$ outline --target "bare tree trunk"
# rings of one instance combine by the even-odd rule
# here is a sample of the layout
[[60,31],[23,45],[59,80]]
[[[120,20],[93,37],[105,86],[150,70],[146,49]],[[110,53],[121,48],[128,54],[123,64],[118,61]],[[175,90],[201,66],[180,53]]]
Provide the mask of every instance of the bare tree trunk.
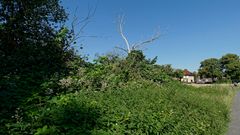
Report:
[[126,43],[128,53],[132,52],[131,51],[131,48],[127,38],[126,37],[123,32],[123,22],[124,24],[123,20],[124,22],[124,18],[122,15],[119,19],[119,32],[121,36],[125,42],[125,45]]

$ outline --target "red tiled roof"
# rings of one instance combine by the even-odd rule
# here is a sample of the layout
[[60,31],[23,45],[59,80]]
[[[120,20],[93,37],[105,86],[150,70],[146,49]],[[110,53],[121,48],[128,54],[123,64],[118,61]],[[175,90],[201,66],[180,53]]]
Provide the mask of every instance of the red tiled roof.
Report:
[[192,73],[186,69],[185,68],[183,72],[184,76],[193,76],[193,73]]

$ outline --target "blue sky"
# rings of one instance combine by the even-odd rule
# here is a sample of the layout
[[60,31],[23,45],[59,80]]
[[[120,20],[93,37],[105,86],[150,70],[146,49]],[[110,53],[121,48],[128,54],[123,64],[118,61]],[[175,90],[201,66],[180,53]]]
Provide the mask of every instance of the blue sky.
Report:
[[125,21],[124,30],[126,35],[131,43],[141,41],[150,37],[159,29],[159,32],[163,34],[158,40],[143,48],[145,54],[148,58],[152,58],[158,56],[157,64],[170,64],[175,68],[188,69],[195,72],[199,67],[201,61],[207,58],[213,57],[218,58],[227,53],[234,53],[240,55],[240,0],[63,0],[62,4],[66,9],[69,14],[70,21],[75,10],[78,6],[77,16],[80,18],[86,16],[89,6],[94,8],[97,4],[97,10],[89,25],[84,29],[84,35],[97,36],[96,38],[82,38],[79,43],[83,44],[84,49],[79,52],[82,54],[89,55],[90,59],[94,59],[95,54],[105,54],[114,50],[114,46],[124,46],[124,43],[117,30],[117,16],[124,14],[125,16]]

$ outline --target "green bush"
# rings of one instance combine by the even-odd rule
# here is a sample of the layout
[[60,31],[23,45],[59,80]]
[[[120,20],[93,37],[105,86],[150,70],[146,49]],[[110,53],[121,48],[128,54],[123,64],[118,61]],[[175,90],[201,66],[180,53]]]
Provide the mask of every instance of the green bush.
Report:
[[219,90],[215,88],[195,88],[181,85],[175,82],[162,85],[159,85],[153,82],[141,80],[137,81],[129,82],[124,87],[116,89],[110,89],[103,91],[86,91],[84,90],[69,94],[57,96],[48,102],[47,105],[38,110],[36,114],[37,118],[27,122],[23,120],[21,123],[25,128],[28,123],[33,123],[29,127],[24,129],[31,133],[51,132],[51,134],[67,134],[71,135],[78,134],[94,134],[98,135],[103,134],[164,134],[168,135],[185,134],[192,134],[196,135],[209,134],[213,134],[217,135],[224,134],[229,117],[229,108],[222,98],[229,96],[229,91],[225,89]]
[[95,63],[78,64],[83,62],[79,59],[68,63],[69,74],[66,76],[56,74],[52,78],[43,82],[38,89],[39,93],[34,93],[17,109],[12,113],[12,119],[3,118],[0,123],[5,123],[0,131],[3,134],[31,134],[40,135],[48,134],[53,135],[60,134],[69,135],[90,134],[94,135],[131,134],[161,134],[170,135],[183,134],[203,135],[214,134],[219,135],[225,133],[226,125],[229,120],[229,102],[231,98],[231,92],[224,88],[212,88],[208,87],[200,88],[196,88],[184,85],[172,80],[169,76],[171,72],[171,66],[160,66],[153,63],[157,60],[146,60],[141,51],[135,51],[125,58],[110,56],[102,56],[95,60]]
[[91,65],[86,67],[82,67],[78,66],[78,69],[73,72],[65,78],[61,79],[59,83],[60,87],[68,92],[72,92],[77,91],[81,89],[96,90],[101,91],[110,88],[116,88],[121,86],[130,81],[142,79],[145,80],[149,80],[160,84],[171,81],[171,79],[168,74],[164,72],[161,66],[155,65],[156,59],[150,60],[146,60],[145,57],[141,51],[133,51],[125,58],[120,58],[122,57],[112,55],[102,56],[95,60],[95,63]]

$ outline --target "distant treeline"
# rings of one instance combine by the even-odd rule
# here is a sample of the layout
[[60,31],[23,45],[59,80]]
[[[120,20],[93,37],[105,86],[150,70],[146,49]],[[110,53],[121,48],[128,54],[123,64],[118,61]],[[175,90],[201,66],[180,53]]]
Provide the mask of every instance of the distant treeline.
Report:
[[210,78],[218,80],[220,82],[225,82],[229,81],[234,82],[239,82],[240,80],[240,59],[238,55],[236,54],[226,54],[219,59],[215,58],[210,58],[203,61],[201,63],[200,67],[198,71],[199,76],[200,76],[203,78]]

